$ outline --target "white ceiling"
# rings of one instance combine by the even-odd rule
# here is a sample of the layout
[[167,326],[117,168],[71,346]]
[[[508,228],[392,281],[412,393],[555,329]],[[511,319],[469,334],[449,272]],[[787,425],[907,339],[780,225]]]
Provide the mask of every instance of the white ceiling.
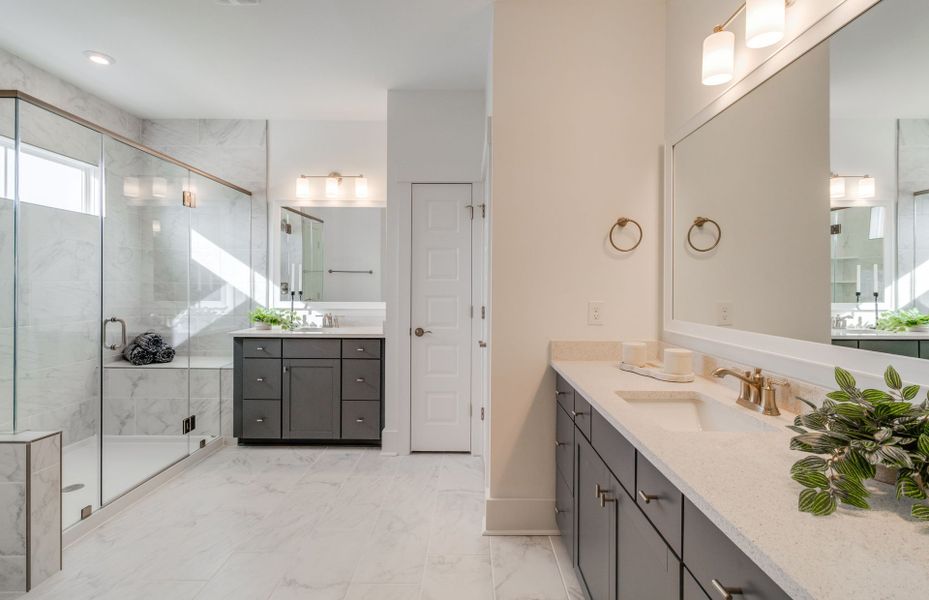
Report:
[[[258,118],[380,120],[386,117],[387,89],[484,89],[490,39],[492,0],[262,0],[259,6],[226,7],[213,0],[0,0],[0,46],[28,61],[144,118]],[[106,68],[90,63],[82,53],[93,49],[113,56],[117,63]]]
[[929,3],[925,0],[885,0],[830,38],[830,99],[832,116],[850,118],[929,118],[929,79],[926,75],[929,62]]

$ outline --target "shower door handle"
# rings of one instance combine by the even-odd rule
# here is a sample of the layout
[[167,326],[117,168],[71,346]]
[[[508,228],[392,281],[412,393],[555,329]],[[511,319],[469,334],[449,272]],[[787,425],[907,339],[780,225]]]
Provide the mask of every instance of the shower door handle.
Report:
[[[111,317],[104,320],[103,325],[103,344],[106,349],[116,351],[120,351],[126,347],[127,343],[127,326],[125,320],[115,317]],[[121,327],[121,344],[106,344],[106,333],[108,324],[114,322],[120,323]]]

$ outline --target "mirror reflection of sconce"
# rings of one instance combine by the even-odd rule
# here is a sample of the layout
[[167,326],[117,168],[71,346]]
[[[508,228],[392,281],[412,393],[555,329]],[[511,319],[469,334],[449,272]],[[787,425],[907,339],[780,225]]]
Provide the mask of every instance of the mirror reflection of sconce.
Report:
[[848,191],[847,184],[847,179],[857,179],[857,192],[853,199],[870,199],[876,197],[876,182],[875,178],[869,175],[842,175],[835,173],[831,173],[830,178],[830,199],[845,199]]
[[299,199],[307,199],[311,198],[310,179],[325,179],[325,196],[330,199],[337,198],[342,195],[342,187],[344,179],[354,179],[354,197],[361,199],[368,197],[368,180],[363,174],[355,175],[344,175],[336,171],[332,171],[326,175],[307,175],[301,174],[296,181],[296,197]]

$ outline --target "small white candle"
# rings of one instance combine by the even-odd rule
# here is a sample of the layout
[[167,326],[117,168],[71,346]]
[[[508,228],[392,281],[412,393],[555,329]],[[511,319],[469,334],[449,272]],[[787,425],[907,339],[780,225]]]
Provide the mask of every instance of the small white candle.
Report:
[[303,276],[303,267],[301,262],[298,267],[298,277],[297,281],[298,281],[297,289],[298,293],[303,291],[303,286],[302,282]]
[[856,277],[856,292],[859,293],[861,292],[861,265],[859,264],[855,266],[857,270]]
[[873,277],[874,293],[877,294],[879,293],[878,269],[878,264],[873,264]]

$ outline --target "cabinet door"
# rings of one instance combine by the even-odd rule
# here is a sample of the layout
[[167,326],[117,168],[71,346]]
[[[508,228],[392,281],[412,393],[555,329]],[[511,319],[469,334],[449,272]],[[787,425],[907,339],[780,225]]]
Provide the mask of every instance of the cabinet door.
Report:
[[289,439],[337,439],[340,435],[340,406],[341,400],[340,359],[284,359],[283,364],[283,410],[282,437]]
[[617,600],[676,600],[680,593],[681,564],[657,531],[639,509],[634,501],[625,495],[620,495],[618,523],[617,572]]
[[[575,503],[577,514],[577,536],[576,559],[578,572],[590,600],[615,600],[616,518],[617,499],[621,493],[620,487],[589,443],[581,436],[576,436],[578,485],[575,491]],[[606,493],[608,502],[601,502],[599,491]]]
[[556,461],[556,471],[559,482],[567,486],[573,493],[574,471],[574,435],[575,427],[569,415],[558,406],[556,413],[555,453]]

